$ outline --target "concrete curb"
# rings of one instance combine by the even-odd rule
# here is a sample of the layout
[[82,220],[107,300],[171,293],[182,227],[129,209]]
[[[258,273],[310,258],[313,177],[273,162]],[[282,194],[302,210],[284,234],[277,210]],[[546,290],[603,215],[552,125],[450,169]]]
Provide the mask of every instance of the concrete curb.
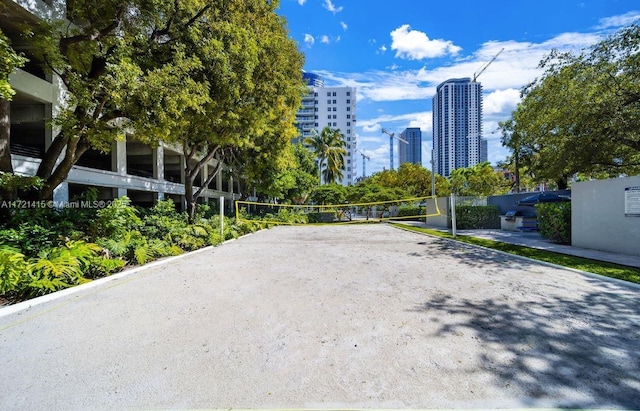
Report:
[[[483,246],[438,236],[412,230],[409,229],[396,224],[390,224],[394,227],[406,231],[414,233],[444,240],[451,242],[460,243],[470,246],[489,251],[502,255],[520,259],[524,261],[535,263],[554,268],[566,270],[600,280],[612,282],[619,285],[634,288],[640,291],[640,284],[635,283],[619,279],[585,271],[552,263],[502,251],[489,248]],[[504,243],[506,242],[495,240],[490,240],[498,242]],[[527,246],[517,245],[521,247],[525,247]],[[584,258],[589,259],[586,257],[579,257]]]
[[0,318],[17,312],[27,310],[36,306],[87,290],[114,281],[136,274],[142,271],[164,265],[165,264],[176,261],[189,256],[209,251],[215,248],[244,237],[255,233],[249,233],[237,238],[231,239],[214,246],[209,246],[196,250],[175,256],[163,258],[144,265],[125,270],[121,272],[80,285],[68,288],[8,306],[0,308]]

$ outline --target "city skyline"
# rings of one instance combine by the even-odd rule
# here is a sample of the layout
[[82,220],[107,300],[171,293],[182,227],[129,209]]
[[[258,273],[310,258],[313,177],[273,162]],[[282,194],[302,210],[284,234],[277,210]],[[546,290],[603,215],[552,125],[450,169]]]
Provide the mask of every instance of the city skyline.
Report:
[[[505,49],[478,79],[484,90],[484,114],[483,135],[488,141],[488,160],[493,164],[506,158],[508,151],[501,146],[497,122],[508,119],[520,99],[520,89],[541,74],[538,64],[551,50],[579,51],[590,46],[640,17],[640,5],[630,0],[587,0],[576,2],[559,2],[544,0],[533,3],[518,3],[502,0],[489,4],[467,1],[438,3],[397,0],[392,7],[386,7],[387,2],[371,0],[364,9],[350,2],[335,0],[281,0],[279,11],[287,20],[291,37],[297,41],[306,59],[305,70],[320,75],[328,87],[348,86],[357,88],[358,148],[371,158],[367,163],[367,175],[389,167],[389,140],[381,131],[383,127],[399,135],[406,127],[420,127],[423,133],[422,148],[423,165],[429,169],[432,143],[432,100],[438,84],[452,78],[471,77],[500,51]],[[399,164],[396,144],[395,164]]]

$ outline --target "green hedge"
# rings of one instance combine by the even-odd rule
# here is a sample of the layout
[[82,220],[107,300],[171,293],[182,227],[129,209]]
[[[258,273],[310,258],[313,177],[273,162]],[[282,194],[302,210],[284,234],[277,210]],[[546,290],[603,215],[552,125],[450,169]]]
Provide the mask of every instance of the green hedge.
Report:
[[461,205],[456,207],[456,224],[458,229],[487,229],[500,228],[500,209],[496,206],[467,206]]
[[423,217],[422,219],[418,216],[426,214],[425,213],[425,211],[423,207],[415,206],[401,206],[398,210],[398,217],[402,217],[417,216],[412,220],[420,221],[425,219]]
[[552,242],[563,244],[571,244],[571,202],[564,202],[562,203],[542,203],[536,205],[538,226],[542,237]]
[[336,212],[332,211],[328,212],[320,212],[310,213],[307,215],[309,224],[310,223],[332,223],[336,217]]

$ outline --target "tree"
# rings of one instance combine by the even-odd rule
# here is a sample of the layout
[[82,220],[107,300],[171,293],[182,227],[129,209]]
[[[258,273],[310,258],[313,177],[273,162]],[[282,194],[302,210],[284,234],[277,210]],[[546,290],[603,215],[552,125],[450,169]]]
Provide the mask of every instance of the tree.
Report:
[[512,155],[508,160],[507,166],[513,168],[515,179],[513,186],[516,193],[520,193],[521,189],[520,181],[521,159],[521,147],[520,136],[518,132],[514,132],[514,123],[513,118],[499,123],[499,127],[502,133],[501,140],[502,145],[509,148],[511,151]]
[[[214,6],[212,1],[175,2],[167,0],[102,0],[98,8],[92,0],[75,0],[66,4],[66,15],[73,24],[65,20],[46,21],[31,33],[26,33],[35,56],[49,70],[57,75],[68,91],[66,101],[54,121],[60,130],[44,154],[36,174],[45,181],[37,197],[50,198],[55,188],[64,181],[73,166],[87,150],[92,149],[109,152],[114,142],[134,130],[138,138],[158,139],[166,135],[167,123],[171,123],[183,108],[197,108],[204,99],[202,84],[187,79],[199,63],[185,55],[177,65],[165,64],[164,55],[157,52],[173,46],[167,32],[173,30],[186,30],[202,18],[202,13]],[[154,101],[142,109],[136,104],[141,100]]]
[[455,169],[451,174],[450,179],[452,192],[461,196],[487,196],[506,193],[509,188],[509,182],[501,172],[495,171],[489,162],[483,162],[472,167]]
[[512,118],[514,122],[513,132],[517,133],[521,159],[538,180],[555,180],[560,188],[566,188],[568,179],[576,173],[596,176],[640,173],[640,25],[636,23],[625,28],[580,54],[553,52],[540,63],[540,67],[545,69],[544,75],[523,89],[523,98]]
[[201,13],[203,17],[186,29],[177,29],[166,34],[182,47],[169,49],[165,55],[181,58],[181,52],[201,62],[192,79],[206,86],[207,99],[201,106],[183,111],[182,121],[177,121],[169,125],[169,136],[164,140],[181,145],[186,161],[185,195],[190,219],[194,216],[196,199],[220,170],[220,166],[203,179],[200,188],[195,188],[195,180],[208,162],[216,157],[219,166],[224,162],[231,166],[237,181],[245,180],[260,186],[265,191],[280,190],[289,184],[278,173],[287,166],[287,160],[283,159],[296,132],[294,120],[304,88],[302,73],[303,58],[296,45],[288,36],[284,20],[276,14],[277,2],[265,2],[261,0],[236,0],[231,3],[216,5]]
[[293,166],[288,170],[288,174],[292,177],[293,183],[291,187],[283,195],[284,200],[300,204],[304,203],[312,189],[317,183],[317,167],[314,161],[313,156],[309,150],[299,143],[291,146],[291,150],[294,160]]
[[[408,163],[404,163],[396,170],[385,170],[375,173],[363,182],[363,184],[371,184],[389,188],[397,188],[403,191],[407,197],[419,197],[433,195],[431,192],[431,171],[418,164]],[[436,175],[436,192],[440,195],[448,195],[449,191],[449,181],[440,175]]]
[[17,53],[10,45],[10,41],[0,29],[0,172],[13,173],[11,160],[10,141],[10,102],[15,94],[9,82],[8,76],[16,69],[20,67],[26,62],[26,58]]
[[346,203],[347,199],[348,192],[348,188],[339,184],[333,183],[315,187],[311,193],[310,199],[317,204],[337,205]]
[[322,173],[325,178],[325,183],[331,184],[343,179],[344,157],[347,153],[344,137],[338,129],[331,129],[328,125],[318,134],[314,129],[314,135],[305,139],[304,143],[310,146],[318,160],[318,166],[321,174],[320,179],[320,184],[322,184]]

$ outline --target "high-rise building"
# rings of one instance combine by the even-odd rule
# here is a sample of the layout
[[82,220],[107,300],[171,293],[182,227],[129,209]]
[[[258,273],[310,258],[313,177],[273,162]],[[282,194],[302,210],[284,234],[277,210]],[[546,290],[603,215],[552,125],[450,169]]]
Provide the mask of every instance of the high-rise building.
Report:
[[473,81],[469,78],[461,79],[450,79],[438,85],[436,94],[433,98],[433,139],[435,172],[443,176],[449,176],[454,169],[470,167],[487,160],[487,143],[482,137],[482,87],[480,83]]
[[406,128],[400,135],[400,139],[407,141],[407,144],[399,140],[398,144],[399,150],[399,163],[401,164],[407,162],[422,165],[422,134],[420,128]]
[[339,182],[344,185],[350,185],[354,183],[357,168],[356,99],[356,89],[352,87],[325,87],[321,77],[311,73],[303,73],[304,78],[309,82],[309,93],[303,98],[302,105],[296,116],[297,126],[300,132],[300,139],[313,135],[312,129],[319,133],[327,126],[333,129],[338,129],[344,137],[347,151],[345,158],[345,168],[343,172],[343,179]]

